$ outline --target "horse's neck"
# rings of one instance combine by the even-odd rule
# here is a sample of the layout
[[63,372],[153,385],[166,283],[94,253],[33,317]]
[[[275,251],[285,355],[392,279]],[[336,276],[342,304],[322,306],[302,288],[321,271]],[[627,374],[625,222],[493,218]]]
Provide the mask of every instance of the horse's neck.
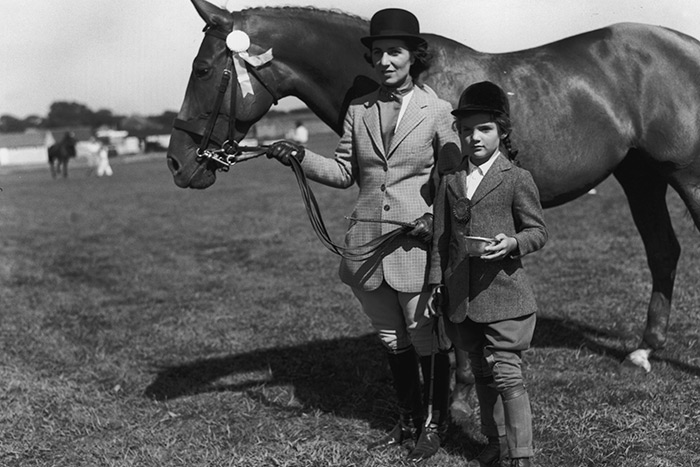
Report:
[[363,57],[366,50],[359,40],[368,31],[368,22],[360,18],[335,12],[308,8],[265,8],[242,11],[253,42],[266,49],[272,47],[274,56],[273,65],[279,97],[290,96],[298,97],[327,124],[339,134],[342,128],[342,115],[347,104],[347,95],[357,76],[373,76],[373,70]]
[[[298,97],[317,115],[337,133],[341,133],[344,114],[351,99],[373,88],[374,71],[364,58],[367,49],[360,43],[360,38],[368,34],[369,22],[361,18],[336,12],[309,8],[262,8],[241,11],[245,30],[251,35],[252,41],[265,49],[272,47],[274,57],[273,64],[279,97],[292,96]],[[438,51],[430,71],[425,75],[425,81],[442,97],[455,105],[460,93],[468,84],[484,78],[484,67],[488,66],[489,55],[477,52],[461,44],[437,35],[429,35],[431,49]]]

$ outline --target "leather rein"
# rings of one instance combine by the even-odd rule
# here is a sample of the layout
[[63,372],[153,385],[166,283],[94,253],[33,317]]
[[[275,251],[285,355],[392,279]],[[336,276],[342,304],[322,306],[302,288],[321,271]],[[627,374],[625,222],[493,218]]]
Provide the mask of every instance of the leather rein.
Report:
[[[197,162],[210,161],[216,164],[216,169],[226,172],[234,165],[239,162],[259,157],[265,154],[269,146],[265,145],[244,146],[235,141],[235,117],[219,114],[226,93],[231,82],[237,83],[233,52],[227,48],[226,66],[223,72],[212,111],[209,115],[205,128],[201,131],[201,125],[196,122],[199,118],[189,120],[175,119],[173,125],[177,129],[203,137],[197,151]],[[353,222],[369,222],[394,224],[400,227],[361,245],[354,247],[346,247],[333,242],[324,222],[314,194],[309,185],[300,163],[296,158],[290,157],[291,168],[295,175],[310,222],[315,233],[323,245],[330,251],[350,261],[364,261],[374,256],[380,257],[386,248],[395,238],[413,229],[414,224],[378,219],[362,219],[346,217]],[[228,120],[228,137],[224,142],[217,141],[214,131],[217,119],[220,115]],[[274,105],[278,103],[277,95],[267,84],[253,66],[244,61],[246,69],[263,87],[273,97]],[[204,33],[225,41],[228,33],[214,28],[207,28]],[[235,114],[237,89],[233,88],[230,93],[230,113]],[[210,141],[219,144],[219,149],[208,149]]]

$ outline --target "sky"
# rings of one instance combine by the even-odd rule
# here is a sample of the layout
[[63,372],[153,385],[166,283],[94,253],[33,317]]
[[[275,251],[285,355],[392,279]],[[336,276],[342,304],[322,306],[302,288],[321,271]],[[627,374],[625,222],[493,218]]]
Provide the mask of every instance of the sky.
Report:
[[[117,114],[159,115],[167,110],[177,111],[182,103],[192,61],[202,39],[203,22],[189,0],[35,0],[31,2],[0,0],[0,114],[23,118],[32,115],[47,116],[51,103],[58,101],[78,102],[93,110],[108,109]],[[575,34],[620,22],[638,22],[669,27],[700,39],[700,0],[393,0],[234,0],[235,9],[265,6],[307,6],[336,9],[368,18],[377,10],[388,7],[400,7],[411,11],[419,18],[422,32],[441,34],[482,52],[501,53],[537,46]],[[295,97],[280,100],[279,111],[301,106]],[[209,0],[216,4],[226,0]]]

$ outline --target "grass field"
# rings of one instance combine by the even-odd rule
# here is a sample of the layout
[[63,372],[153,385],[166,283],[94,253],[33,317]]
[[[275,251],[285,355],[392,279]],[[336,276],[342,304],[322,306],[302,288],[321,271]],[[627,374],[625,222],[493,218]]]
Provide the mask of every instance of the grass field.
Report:
[[[393,394],[383,352],[348,288],[337,280],[337,258],[322,248],[310,228],[291,172],[277,163],[261,159],[240,164],[205,191],[182,190],[174,186],[162,156],[135,161],[115,160],[113,178],[86,177],[83,169],[73,170],[68,180],[50,180],[48,168],[0,173],[0,466],[404,466],[405,449],[368,453],[364,446],[393,425]],[[674,192],[668,197],[682,249],[667,348],[653,356],[651,375],[620,371],[619,361],[636,345],[643,327],[651,288],[645,257],[620,188],[609,180],[594,194],[545,212],[551,238],[544,250],[526,259],[541,307],[533,348],[526,356],[526,375],[533,405],[537,466],[700,466],[700,237]],[[451,428],[443,449],[424,466],[463,466],[484,446],[476,418]],[[340,241],[356,192],[313,186],[332,236]],[[329,147],[333,140],[312,141],[312,146]]]

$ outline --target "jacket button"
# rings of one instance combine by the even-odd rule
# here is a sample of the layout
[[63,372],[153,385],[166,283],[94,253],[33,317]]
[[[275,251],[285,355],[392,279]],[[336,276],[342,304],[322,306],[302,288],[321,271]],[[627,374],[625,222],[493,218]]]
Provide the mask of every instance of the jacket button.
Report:
[[390,206],[388,205],[384,205],[383,209],[386,211],[389,211],[390,210]]
[[380,189],[383,193],[386,189],[386,188],[385,184],[382,184],[380,187]]
[[389,166],[385,165],[384,164],[383,169],[386,173],[388,171],[388,167]]

